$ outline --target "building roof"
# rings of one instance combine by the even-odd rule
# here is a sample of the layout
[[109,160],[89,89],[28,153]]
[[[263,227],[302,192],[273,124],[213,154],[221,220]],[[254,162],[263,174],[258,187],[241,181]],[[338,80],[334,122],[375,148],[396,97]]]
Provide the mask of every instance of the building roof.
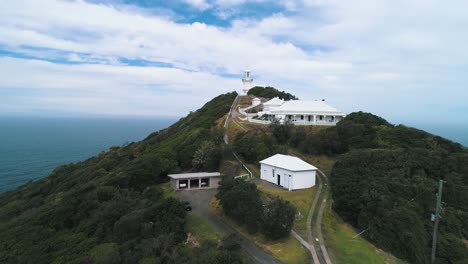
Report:
[[292,171],[299,171],[316,170],[318,169],[314,166],[296,157],[287,155],[280,154],[276,154],[276,155],[270,157],[259,162],[262,164],[270,165],[276,167],[281,168]]
[[218,172],[200,172],[196,173],[191,173],[173,174],[168,174],[169,177],[173,179],[184,179],[197,178],[216,177],[220,176],[222,175]]
[[285,101],[277,97],[274,97],[274,98],[268,101],[263,104],[265,107],[265,105],[268,106],[279,106],[283,104],[284,102]]
[[301,100],[290,100],[292,101],[287,101],[277,108],[272,109],[268,110],[273,113],[312,113],[310,112],[316,113],[339,114],[343,114],[342,112],[331,106],[327,104],[323,101]]

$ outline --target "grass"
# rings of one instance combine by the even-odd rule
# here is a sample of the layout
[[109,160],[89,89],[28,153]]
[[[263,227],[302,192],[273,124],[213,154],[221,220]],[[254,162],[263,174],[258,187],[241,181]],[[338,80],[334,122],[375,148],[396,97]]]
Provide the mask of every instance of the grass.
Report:
[[350,225],[342,221],[340,217],[333,212],[331,208],[331,199],[328,200],[322,221],[322,226],[324,234],[325,243],[329,249],[329,253],[334,263],[361,264],[365,259],[365,263],[373,264],[382,263],[390,264],[405,263],[405,262],[377,248],[362,237],[359,237],[352,239],[357,233]]
[[173,198],[177,198],[176,191],[171,187],[170,182],[166,182],[168,183],[160,184],[159,187],[162,191],[165,198],[171,197]]
[[222,234],[216,231],[207,221],[207,220],[200,215],[196,213],[188,213],[187,218],[186,228],[196,240],[200,242],[205,240],[218,241],[222,239]]
[[276,258],[283,262],[287,264],[306,263],[310,262],[309,254],[307,249],[300,244],[296,239],[291,236],[281,240],[273,241],[267,239],[262,235],[258,233],[253,235],[248,233],[244,228],[238,225],[230,219],[222,215],[220,206],[219,201],[215,198],[213,198],[211,205],[215,213],[219,215],[225,222],[244,236],[248,239],[252,241],[258,246],[268,252]]
[[253,177],[256,178],[260,178],[260,170],[259,166],[258,166],[254,164],[250,164],[246,163],[246,165],[253,174]]

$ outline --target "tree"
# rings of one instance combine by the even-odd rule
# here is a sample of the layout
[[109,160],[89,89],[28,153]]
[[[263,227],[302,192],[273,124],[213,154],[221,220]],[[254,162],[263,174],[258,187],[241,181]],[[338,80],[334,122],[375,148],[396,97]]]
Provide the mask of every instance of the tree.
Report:
[[250,233],[254,233],[258,231],[259,226],[261,219],[261,214],[258,213],[262,211],[262,204],[260,196],[260,193],[255,184],[241,179],[226,178],[221,181],[219,190],[216,196],[219,199],[222,206],[223,213],[237,221],[240,225],[245,225],[247,229]]
[[262,227],[261,231],[267,238],[272,239],[278,239],[286,237],[289,235],[294,222],[296,211],[295,207],[289,202],[282,199],[278,197],[276,197],[268,203],[264,208],[263,212]]
[[254,95],[260,97],[268,98],[271,99],[275,97],[279,97],[279,98],[287,101],[290,100],[295,100],[299,99],[295,96],[291,94],[284,91],[280,91],[273,87],[265,87],[257,86],[252,88],[248,91],[249,96],[250,95]]
[[293,130],[294,126],[292,122],[288,120],[283,124],[281,124],[279,120],[275,119],[276,120],[273,120],[270,126],[270,128],[274,136],[280,144],[286,144],[291,137]]
[[212,171],[218,170],[220,161],[222,156],[221,155],[221,151],[219,147],[215,143],[211,141],[204,141],[200,146],[195,153],[192,161],[193,169],[199,171],[207,170]]

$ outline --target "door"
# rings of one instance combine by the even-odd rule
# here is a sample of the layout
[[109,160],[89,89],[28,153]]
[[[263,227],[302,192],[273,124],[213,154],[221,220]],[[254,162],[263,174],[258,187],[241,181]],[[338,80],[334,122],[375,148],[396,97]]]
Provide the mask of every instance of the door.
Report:
[[280,185],[281,185],[281,181],[280,180],[281,177],[278,173],[277,178],[277,184]]

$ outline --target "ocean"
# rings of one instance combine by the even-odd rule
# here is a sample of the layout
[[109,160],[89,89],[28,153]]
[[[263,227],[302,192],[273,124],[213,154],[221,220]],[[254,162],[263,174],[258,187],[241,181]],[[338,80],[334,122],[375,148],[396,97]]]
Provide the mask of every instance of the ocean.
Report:
[[61,165],[84,160],[97,154],[101,151],[107,150],[112,146],[121,146],[127,143],[142,140],[151,133],[166,127],[175,122],[177,118],[94,118],[90,119],[82,118],[62,118],[0,117],[0,192],[12,189],[30,180],[34,180],[48,175],[53,169]]
[[[121,146],[129,142],[142,140],[151,133],[166,127],[175,122],[177,118],[139,118],[135,119],[125,118],[94,118],[90,119],[80,118],[28,118],[24,117],[18,118],[0,117],[0,192],[12,189],[30,180],[34,180],[48,175],[53,169],[60,165],[84,160],[97,154],[101,151],[107,150],[112,146]],[[468,126],[455,125],[407,124],[441,136],[468,146]]]

